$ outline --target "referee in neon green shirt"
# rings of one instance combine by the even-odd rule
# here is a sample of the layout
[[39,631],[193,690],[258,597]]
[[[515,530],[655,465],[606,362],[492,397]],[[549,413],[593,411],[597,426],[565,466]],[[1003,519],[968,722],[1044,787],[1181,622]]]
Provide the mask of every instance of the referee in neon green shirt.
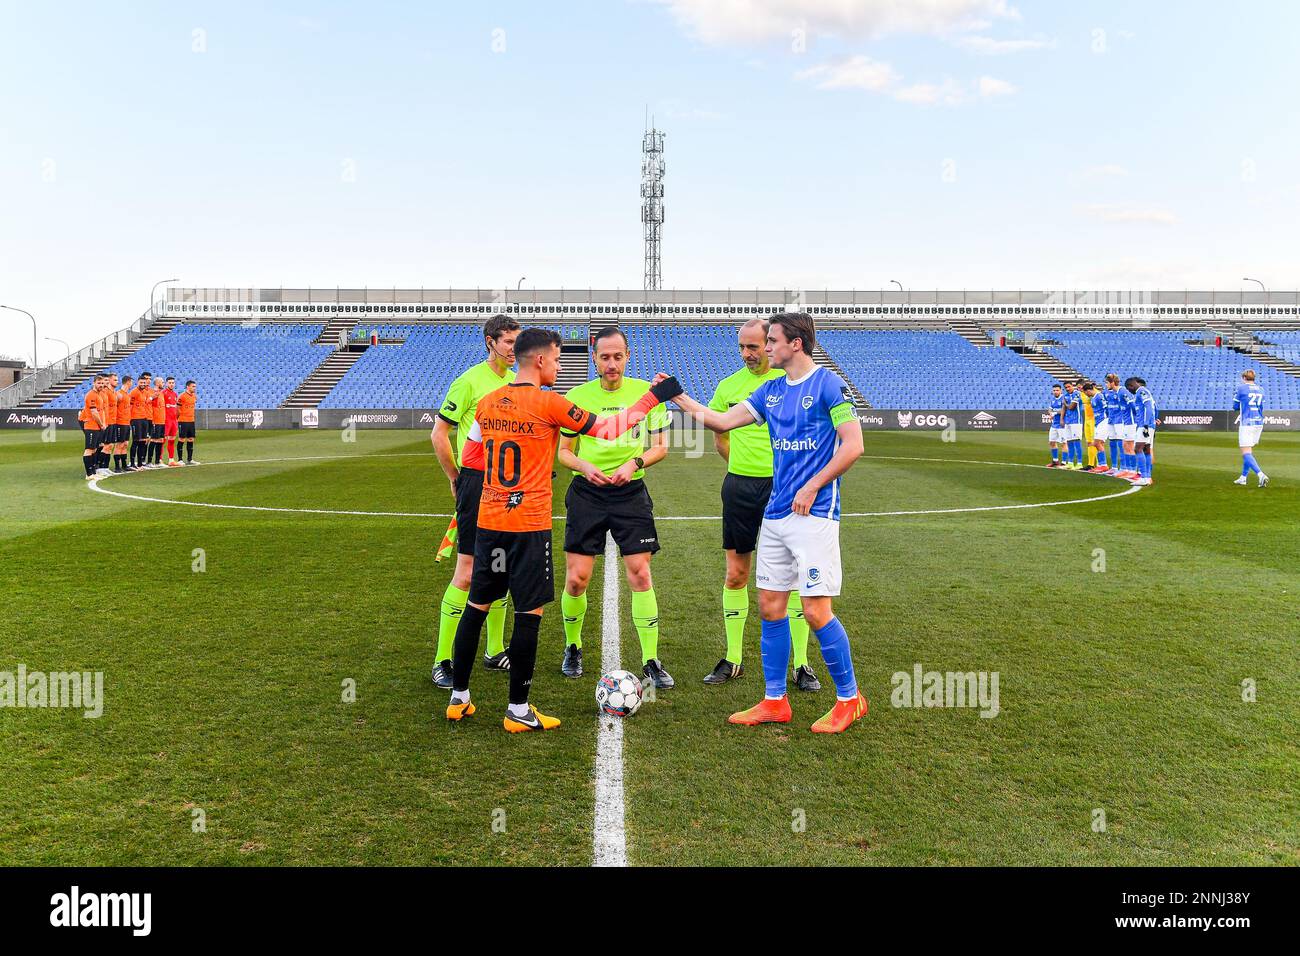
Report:
[[[755,548],[772,485],[773,456],[767,424],[753,424],[714,435],[716,449],[729,466],[721,489],[723,546],[726,554],[726,575],[723,593],[723,612],[727,652],[703,682],[707,684],[721,684],[743,675],[742,656],[744,630],[749,610],[748,585]],[[770,367],[765,350],[768,321],[753,318],[738,330],[739,353],[746,366],[719,382],[708,407],[723,413],[748,398],[764,381],[783,376],[785,372]],[[809,632],[798,590],[790,593],[788,616],[790,620],[795,683],[800,690],[817,691],[822,687],[807,662]]]
[[[582,675],[581,635],[587,607],[587,591],[596,555],[604,553],[607,531],[620,549],[631,594],[631,616],[642,648],[642,675],[660,689],[672,688],[675,683],[658,658],[659,614],[650,569],[651,556],[660,550],[653,512],[653,502],[643,480],[645,470],[666,457],[669,419],[665,406],[659,405],[637,426],[613,441],[562,431],[557,459],[575,473],[565,497],[566,515],[565,541],[566,581],[561,603],[566,642],[561,672],[572,679]],[[568,392],[566,398],[578,407],[604,417],[629,409],[652,387],[649,382],[624,376],[630,353],[626,334],[616,325],[597,332],[591,353],[600,376]]]

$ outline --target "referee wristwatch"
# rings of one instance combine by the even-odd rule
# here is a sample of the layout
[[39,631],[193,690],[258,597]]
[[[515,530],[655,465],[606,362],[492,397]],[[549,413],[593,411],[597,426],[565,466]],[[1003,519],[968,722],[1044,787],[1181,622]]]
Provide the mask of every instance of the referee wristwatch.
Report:
[[632,460],[636,466],[638,470],[644,470],[646,466],[644,459],[640,456],[635,456]]

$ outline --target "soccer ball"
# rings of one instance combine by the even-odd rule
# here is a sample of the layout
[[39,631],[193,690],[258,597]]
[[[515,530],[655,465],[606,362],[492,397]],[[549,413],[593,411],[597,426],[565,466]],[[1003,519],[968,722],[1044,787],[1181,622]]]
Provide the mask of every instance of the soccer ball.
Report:
[[605,714],[620,717],[628,717],[635,713],[641,705],[643,697],[643,687],[639,678],[630,672],[623,670],[617,670],[603,675],[598,682],[595,694],[598,705]]

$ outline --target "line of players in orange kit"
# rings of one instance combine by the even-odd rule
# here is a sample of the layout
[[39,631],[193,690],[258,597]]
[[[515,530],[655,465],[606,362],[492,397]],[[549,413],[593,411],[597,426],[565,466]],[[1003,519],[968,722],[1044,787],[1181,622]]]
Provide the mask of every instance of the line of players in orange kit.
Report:
[[[181,393],[175,391],[175,377],[153,376],[145,371],[137,380],[125,375],[120,384],[116,373],[95,376],[78,417],[84,437],[83,466],[87,480],[116,473],[164,467],[197,464],[193,458],[198,385],[191,379]],[[185,456],[184,460],[177,456],[177,442]],[[164,444],[167,451],[167,462],[162,461]]]

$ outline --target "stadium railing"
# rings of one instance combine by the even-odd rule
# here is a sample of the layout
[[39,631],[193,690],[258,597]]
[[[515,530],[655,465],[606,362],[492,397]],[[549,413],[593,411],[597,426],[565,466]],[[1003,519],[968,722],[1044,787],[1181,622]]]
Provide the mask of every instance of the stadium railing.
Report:
[[130,325],[72,353],[61,360],[48,364],[10,386],[0,389],[0,408],[12,408],[52,386],[77,373],[82,369],[116,350],[132,343],[158,320],[147,311]]

